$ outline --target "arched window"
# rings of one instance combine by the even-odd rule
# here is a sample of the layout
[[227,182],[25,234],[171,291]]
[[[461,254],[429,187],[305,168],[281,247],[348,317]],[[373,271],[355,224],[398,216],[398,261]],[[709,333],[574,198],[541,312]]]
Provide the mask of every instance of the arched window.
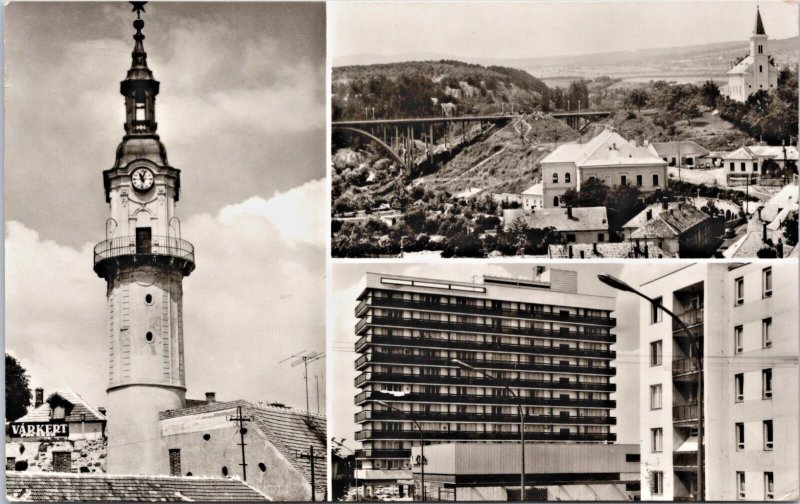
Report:
[[553,183],[557,183],[559,182],[559,178],[557,173],[553,173]]
[[555,196],[553,200],[553,203],[554,207],[558,207],[559,205],[559,197],[557,196]]
[[570,173],[565,173],[564,178],[565,183],[570,183],[571,179],[570,177]]

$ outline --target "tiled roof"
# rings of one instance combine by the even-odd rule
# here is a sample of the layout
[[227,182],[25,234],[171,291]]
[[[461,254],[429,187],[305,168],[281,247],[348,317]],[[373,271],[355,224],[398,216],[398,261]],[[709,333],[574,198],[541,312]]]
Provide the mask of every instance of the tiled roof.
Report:
[[630,238],[635,239],[666,239],[678,237],[678,232],[663,220],[657,217],[631,232]]
[[84,502],[133,501],[144,502],[171,501],[262,502],[269,500],[265,495],[238,479],[231,478],[182,477],[130,475],[89,475],[58,473],[24,473],[6,471],[6,494],[9,501],[58,502]]
[[[645,224],[650,220],[651,220],[664,210],[663,203],[652,203],[646,207],[640,212],[623,225],[623,229],[637,229]],[[679,204],[679,202],[669,202],[667,208],[676,208]],[[650,219],[647,218],[648,210],[650,213]]]
[[566,144],[561,146],[541,161],[542,164],[553,163],[571,162],[578,166],[636,165],[649,164],[657,166],[662,166],[666,164],[649,146],[638,145],[627,140],[612,130],[606,129],[585,144]]
[[165,419],[199,414],[228,409],[242,406],[244,414],[253,417],[257,426],[265,436],[298,471],[310,482],[311,478],[310,460],[299,456],[301,452],[308,453],[310,445],[314,447],[315,455],[326,457],[315,461],[315,487],[317,495],[324,495],[327,485],[326,420],[324,416],[303,412],[289,408],[276,406],[256,406],[245,400],[237,400],[228,402],[217,402],[180,409],[159,412],[159,419]]
[[540,181],[530,187],[521,193],[524,195],[543,196],[543,182]]
[[[567,208],[551,208],[537,209],[532,213],[519,216],[533,229],[545,229],[553,226],[558,232],[587,231],[604,231],[608,229],[608,223],[606,207],[578,207],[572,209],[572,218],[568,217]],[[519,213],[509,213],[506,215],[519,215]],[[510,225],[511,221],[507,220],[505,224]]]
[[694,156],[705,156],[711,152],[696,143],[692,141],[677,141],[675,142],[654,142],[651,144],[658,155],[661,157]]
[[16,421],[17,422],[46,422],[50,421],[51,415],[51,407],[49,403],[55,399],[61,398],[74,406],[64,420],[68,422],[95,421],[105,421],[106,417],[85,401],[81,396],[74,392],[69,390],[60,390],[52,393],[43,404]]
[[[670,203],[667,210],[657,204],[653,204],[622,226],[627,229],[636,228],[631,234],[631,238],[648,238],[652,239],[659,238],[673,238],[690,229],[700,223],[711,218],[691,204],[683,203]],[[646,220],[646,213],[649,209],[653,214],[650,220]]]
[[680,204],[677,208],[668,210],[660,214],[659,217],[681,234],[704,221],[711,218],[706,214],[692,205],[686,204]]
[[730,70],[726,73],[729,75],[747,73],[751,70],[753,63],[753,56],[747,56]]
[[674,257],[654,244],[641,245],[637,252],[635,243],[629,242],[616,243],[579,244],[563,245],[550,245],[548,248],[549,257],[555,259],[569,258],[569,247],[572,247],[572,258],[669,258]]

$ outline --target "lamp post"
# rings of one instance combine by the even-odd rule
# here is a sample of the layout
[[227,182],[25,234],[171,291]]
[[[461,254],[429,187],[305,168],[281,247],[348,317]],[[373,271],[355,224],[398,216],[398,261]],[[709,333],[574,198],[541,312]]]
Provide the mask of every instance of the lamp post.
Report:
[[[517,400],[520,420],[520,436],[521,454],[520,487],[520,501],[525,502],[525,447],[524,429],[525,425],[521,399],[519,395],[510,388],[507,384],[503,383],[503,387]],[[479,373],[492,380],[498,380],[498,378],[485,371],[476,368],[464,362],[457,359],[452,359],[451,362],[459,367]]]
[[698,338],[691,332],[683,321],[676,315],[672,311],[657,303],[651,298],[640,292],[621,280],[610,275],[606,274],[599,274],[598,279],[604,284],[620,291],[633,293],[654,305],[673,319],[681,328],[686,334],[690,342],[690,347],[693,347],[695,352],[695,362],[698,372],[698,431],[697,480],[698,484],[697,501],[704,501],[704,424],[703,377],[702,351]]
[[[424,444],[424,434],[421,425],[412,417],[408,413],[393,406],[383,401],[377,400],[376,403],[386,408],[399,412],[405,416],[416,426],[419,431],[420,435],[421,459],[420,461],[421,471],[421,501],[425,501],[426,496],[425,493],[425,467]],[[413,465],[413,459],[412,461],[412,467]]]
[[332,437],[330,441],[339,447],[347,450],[354,455],[354,463],[353,467],[354,471],[354,475],[356,494],[355,496],[358,503],[359,499],[359,490],[357,472],[357,459],[355,451],[343,444],[344,439],[337,441],[335,437]]

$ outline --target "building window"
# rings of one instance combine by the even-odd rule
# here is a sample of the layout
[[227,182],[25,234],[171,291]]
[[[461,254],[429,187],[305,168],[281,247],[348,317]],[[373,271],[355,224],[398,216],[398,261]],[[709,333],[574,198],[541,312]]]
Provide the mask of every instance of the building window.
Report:
[[735,353],[740,355],[743,351],[743,326],[736,326],[734,329],[734,333]]
[[774,477],[773,472],[765,472],[764,475],[765,500],[774,500]]
[[735,299],[735,305],[742,305],[744,301],[744,281],[743,277],[740,277],[735,280],[735,293],[734,291]]
[[566,236],[566,240],[568,243],[572,243],[576,242],[576,235],[573,233],[568,233]]
[[764,449],[765,450],[769,451],[773,450],[773,420],[764,420],[763,423]]
[[655,428],[651,430],[651,448],[652,452],[663,452],[663,428]]
[[746,499],[745,478],[745,473],[741,471],[736,471],[737,489],[737,495],[738,499]]
[[627,176],[625,175],[621,175],[621,177],[620,182],[622,186],[627,185]]
[[730,171],[735,171],[735,164],[734,162],[730,162]]
[[650,406],[651,410],[656,410],[662,408],[662,387],[661,383],[656,385],[651,385],[650,390]]
[[597,238],[599,243],[600,242],[604,242],[605,240],[605,234],[603,233],[598,233]]
[[565,183],[569,183],[571,182],[571,178],[570,173],[565,173],[564,177],[564,181]]
[[767,298],[772,296],[772,270],[770,266],[762,271],[762,297]]
[[652,471],[651,487],[651,491],[653,495],[663,495],[663,472],[659,471]]
[[169,458],[170,472],[170,476],[181,476],[181,464],[180,449],[169,449]]
[[759,73],[763,73],[763,65],[759,65]]
[[762,348],[771,348],[772,346],[771,330],[772,320],[771,318],[767,318],[762,321]]
[[658,187],[659,185],[659,175],[657,174],[653,174],[652,179],[653,186]]
[[759,45],[758,48],[758,54],[763,54],[763,45]]
[[554,196],[553,201],[553,205],[554,207],[558,207],[559,205],[559,198],[558,196]]
[[742,402],[744,394],[744,375],[741,373],[735,375],[735,402]]
[[772,399],[772,368],[762,370],[762,399]]
[[657,366],[662,365],[662,359],[663,345],[661,340],[650,343],[650,366]]
[[557,173],[553,173],[553,183],[555,184],[559,183],[559,178]]
[[643,176],[641,175],[637,175],[636,178],[636,183],[637,187],[641,187],[643,184]]
[[740,165],[740,170],[743,172],[747,171],[746,170],[746,164],[745,162],[741,162]]
[[735,425],[736,443],[736,447],[737,451],[744,450],[745,446],[745,438],[744,423],[736,423]]
[[660,307],[663,303],[663,297],[659,297],[654,299],[650,307],[651,314],[650,323],[653,324],[661,322],[663,319],[663,312]]
[[66,411],[64,406],[56,406],[52,408],[51,413],[51,418],[54,420],[61,420],[65,419]]
[[65,473],[70,473],[72,469],[72,453],[69,451],[54,451],[52,454],[52,467],[54,472]]

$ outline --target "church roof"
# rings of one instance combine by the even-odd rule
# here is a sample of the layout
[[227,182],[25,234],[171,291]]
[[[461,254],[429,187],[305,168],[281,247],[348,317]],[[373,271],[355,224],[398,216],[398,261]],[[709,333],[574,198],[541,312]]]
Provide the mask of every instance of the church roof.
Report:
[[217,502],[270,501],[267,497],[241,480],[232,478],[191,477],[128,475],[49,473],[27,473],[6,471],[6,494],[9,501],[52,502],[108,502],[112,501],[141,502],[161,502],[212,501]]
[[766,35],[765,30],[762,19],[760,13],[760,11],[757,6],[757,11],[756,22],[754,30],[754,34],[757,35]]
[[753,63],[753,57],[749,55],[743,59],[730,70],[726,73],[729,75],[750,73]]

